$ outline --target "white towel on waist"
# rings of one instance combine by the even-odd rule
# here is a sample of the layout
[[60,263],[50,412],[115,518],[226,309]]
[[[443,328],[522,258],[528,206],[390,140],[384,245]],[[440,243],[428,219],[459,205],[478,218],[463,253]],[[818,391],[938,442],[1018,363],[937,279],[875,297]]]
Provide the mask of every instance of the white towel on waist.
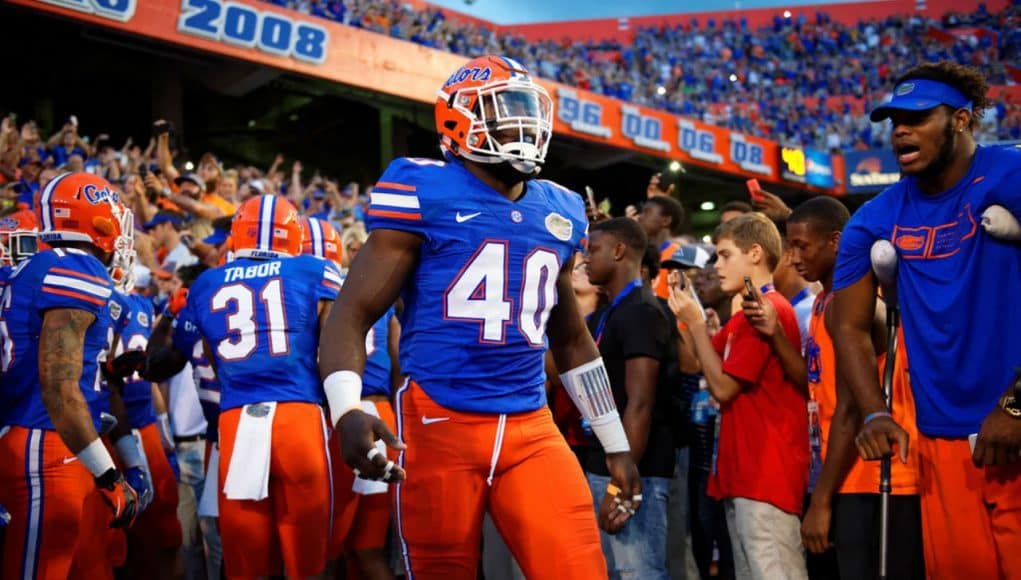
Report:
[[218,478],[218,474],[219,452],[218,443],[214,443],[211,448],[208,460],[208,464],[205,481],[208,482],[204,487],[197,509],[197,513],[199,517],[218,517],[218,487],[215,483]]
[[[384,482],[364,479],[360,477],[356,477],[353,482],[352,489],[356,494],[367,495],[386,493],[388,489],[388,484]],[[374,402],[370,401],[361,401],[362,410],[366,413],[375,417],[380,418]],[[380,439],[375,442],[376,447],[386,458],[386,444]]]
[[267,497],[270,467],[273,420],[277,403],[272,402],[245,405],[242,409],[224,487],[225,497],[230,500],[261,500]]

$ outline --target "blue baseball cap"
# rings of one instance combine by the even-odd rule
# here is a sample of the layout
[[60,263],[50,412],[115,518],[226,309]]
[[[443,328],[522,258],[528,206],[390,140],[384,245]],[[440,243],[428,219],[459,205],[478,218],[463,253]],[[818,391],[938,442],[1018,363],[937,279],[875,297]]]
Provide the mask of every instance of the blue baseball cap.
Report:
[[202,240],[207,245],[217,246],[226,242],[226,241],[229,236],[229,232],[219,229],[214,229],[213,233]]
[[164,223],[171,223],[179,227],[182,223],[181,219],[175,216],[165,213],[159,213],[153,217],[153,219],[143,224],[141,228],[145,231],[151,230],[155,227]]
[[971,110],[972,104],[959,90],[947,84],[937,81],[925,79],[912,79],[901,83],[896,86],[890,101],[874,109],[870,114],[870,119],[873,123],[888,119],[894,110],[922,111],[931,109],[941,105],[947,105],[956,110],[963,108]]

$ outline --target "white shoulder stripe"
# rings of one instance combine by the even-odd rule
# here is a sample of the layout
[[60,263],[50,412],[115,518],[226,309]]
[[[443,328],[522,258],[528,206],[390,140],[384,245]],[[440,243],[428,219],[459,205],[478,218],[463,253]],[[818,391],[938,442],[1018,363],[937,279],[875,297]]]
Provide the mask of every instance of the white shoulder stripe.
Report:
[[324,279],[335,283],[342,286],[342,278],[335,272],[329,269],[325,269],[323,277]]
[[109,298],[112,294],[112,290],[99,285],[70,277],[51,274],[47,274],[43,280],[43,284],[68,288],[84,292],[103,299]]
[[410,195],[372,192],[370,195],[372,205],[383,205],[387,206],[411,209],[420,209],[419,198],[415,195]]

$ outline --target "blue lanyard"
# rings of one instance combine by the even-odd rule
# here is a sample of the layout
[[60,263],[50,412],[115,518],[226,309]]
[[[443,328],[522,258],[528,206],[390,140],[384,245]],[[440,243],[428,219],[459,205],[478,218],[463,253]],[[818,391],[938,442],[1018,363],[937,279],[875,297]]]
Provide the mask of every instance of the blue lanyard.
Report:
[[642,285],[641,279],[635,279],[626,286],[614,299],[602,314],[596,328],[595,335],[595,341],[598,346],[609,316],[614,309],[633,291]]
[[811,287],[805,287],[790,301],[791,305],[795,306],[805,299],[810,295]]

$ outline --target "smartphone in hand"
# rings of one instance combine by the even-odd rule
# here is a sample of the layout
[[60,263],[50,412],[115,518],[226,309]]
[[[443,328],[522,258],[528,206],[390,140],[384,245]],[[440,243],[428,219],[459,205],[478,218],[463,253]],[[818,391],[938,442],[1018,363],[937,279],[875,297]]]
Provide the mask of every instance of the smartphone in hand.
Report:
[[745,298],[750,301],[758,301],[756,290],[752,282],[750,277],[746,276],[744,278],[745,289],[746,291]]
[[757,179],[753,178],[746,181],[746,186],[752,199],[755,200],[759,200],[766,199],[762,192],[761,186]]

